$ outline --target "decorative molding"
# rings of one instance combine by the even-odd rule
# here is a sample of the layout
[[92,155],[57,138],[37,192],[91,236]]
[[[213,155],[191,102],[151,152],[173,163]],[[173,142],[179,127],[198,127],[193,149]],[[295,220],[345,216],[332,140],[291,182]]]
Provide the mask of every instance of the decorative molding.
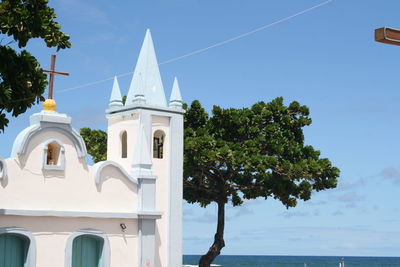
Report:
[[137,185],[138,184],[138,180],[129,174],[119,163],[112,161],[102,161],[93,165],[93,167],[95,182],[96,184],[100,184],[101,180],[101,173],[104,168],[108,166],[112,166],[116,168],[121,171],[124,176],[131,182]]
[[70,118],[61,114],[56,113],[52,114],[46,114],[38,113],[31,116],[31,126],[23,130],[17,137],[14,142],[12,150],[11,157],[15,158],[25,154],[30,140],[37,135],[42,132],[47,131],[54,131],[58,132],[63,135],[67,136],[74,144],[76,148],[79,157],[82,158],[86,157],[87,153],[85,144],[82,138],[76,130],[71,127],[70,122]]
[[138,181],[139,179],[146,180],[157,180],[158,178],[158,176],[154,175],[138,175],[137,177]]
[[67,241],[65,252],[65,267],[71,267],[72,265],[72,254],[73,242],[75,238],[80,236],[83,235],[89,235],[97,237],[103,240],[103,247],[101,255],[102,255],[101,267],[109,267],[110,265],[110,246],[109,241],[107,235],[103,232],[98,230],[92,229],[81,229],[71,234]]
[[141,211],[139,212],[138,213],[138,217],[139,219],[143,219],[152,220],[159,219],[161,218],[163,214],[162,212],[150,211]]
[[0,235],[9,233],[22,235],[29,239],[29,246],[27,256],[27,261],[25,266],[28,267],[35,267],[36,265],[36,242],[34,237],[31,232],[23,228],[17,227],[0,227]]
[[180,114],[180,115],[185,113],[185,110],[181,109],[182,110],[175,108],[167,107],[153,106],[145,104],[126,104],[125,106],[117,109],[110,109],[106,110],[107,116],[107,117],[111,116],[120,115],[130,115],[133,111],[142,109],[145,110],[155,111],[154,115],[166,116],[169,117],[173,115],[171,114]]
[[101,218],[106,219],[110,218],[127,219],[160,219],[164,213],[155,211],[153,212],[143,211],[128,213],[130,212],[97,212],[75,211],[66,211],[44,210],[27,210],[5,209],[0,209],[0,215],[30,216],[35,217],[71,217],[75,218],[79,217],[88,218]]

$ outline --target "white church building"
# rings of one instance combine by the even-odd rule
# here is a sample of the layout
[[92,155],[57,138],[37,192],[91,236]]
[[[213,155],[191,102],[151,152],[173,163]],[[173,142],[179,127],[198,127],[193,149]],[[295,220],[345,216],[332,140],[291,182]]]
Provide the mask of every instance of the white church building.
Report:
[[45,101],[44,110],[31,116],[29,126],[16,136],[10,158],[0,158],[0,267],[182,267],[182,189],[183,151],[183,120],[182,99],[176,78],[170,99],[167,103],[150,32],[147,31],[134,73],[125,104],[123,104],[118,83],[115,78],[106,115],[108,122],[107,160],[91,165],[86,162],[87,151],[82,137],[72,126],[70,117],[56,111],[55,101],[51,99]]

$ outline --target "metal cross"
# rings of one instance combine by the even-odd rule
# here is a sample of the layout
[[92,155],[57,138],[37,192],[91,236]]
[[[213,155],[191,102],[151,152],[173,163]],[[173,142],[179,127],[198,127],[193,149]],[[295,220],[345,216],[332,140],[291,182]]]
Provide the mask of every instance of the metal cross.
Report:
[[59,75],[69,76],[69,73],[55,71],[56,57],[56,55],[52,55],[51,60],[51,65],[50,70],[43,70],[43,72],[48,73],[50,74],[49,85],[48,97],[49,99],[53,99],[53,93],[54,81],[54,77],[56,74]]
[[383,27],[375,30],[375,40],[378,42],[380,42],[388,44],[396,45],[400,46],[400,30],[387,27]]

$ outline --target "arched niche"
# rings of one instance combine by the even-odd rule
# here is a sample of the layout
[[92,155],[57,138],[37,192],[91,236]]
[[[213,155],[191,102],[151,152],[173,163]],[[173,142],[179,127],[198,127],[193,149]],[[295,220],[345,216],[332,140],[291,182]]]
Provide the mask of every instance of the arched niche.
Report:
[[164,156],[164,151],[165,135],[164,131],[160,130],[156,130],[153,135],[153,158],[159,159],[163,159],[165,155]]
[[60,141],[56,139],[51,139],[47,141],[43,144],[44,153],[43,151],[43,161],[42,168],[48,170],[64,170],[65,168],[65,151],[64,147]]

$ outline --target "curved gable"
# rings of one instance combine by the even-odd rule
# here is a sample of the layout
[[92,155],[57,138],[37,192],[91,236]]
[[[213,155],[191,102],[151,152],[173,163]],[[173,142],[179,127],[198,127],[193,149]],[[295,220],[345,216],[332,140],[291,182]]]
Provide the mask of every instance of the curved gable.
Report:
[[85,144],[82,138],[76,130],[71,127],[71,120],[68,116],[54,112],[42,111],[43,112],[32,115],[30,119],[31,121],[31,126],[23,130],[17,137],[14,142],[12,150],[11,157],[15,158],[18,156],[24,155],[27,151],[28,145],[32,139],[37,135],[46,131],[55,131],[69,138],[73,143],[80,158],[86,157],[87,153]]
[[103,177],[102,173],[104,168],[108,167],[106,166],[111,166],[115,168],[122,173],[124,178],[133,183],[137,185],[138,183],[137,179],[136,179],[127,173],[125,169],[119,164],[113,161],[102,161],[93,165],[93,172],[95,180],[95,182],[97,185],[101,183]]

